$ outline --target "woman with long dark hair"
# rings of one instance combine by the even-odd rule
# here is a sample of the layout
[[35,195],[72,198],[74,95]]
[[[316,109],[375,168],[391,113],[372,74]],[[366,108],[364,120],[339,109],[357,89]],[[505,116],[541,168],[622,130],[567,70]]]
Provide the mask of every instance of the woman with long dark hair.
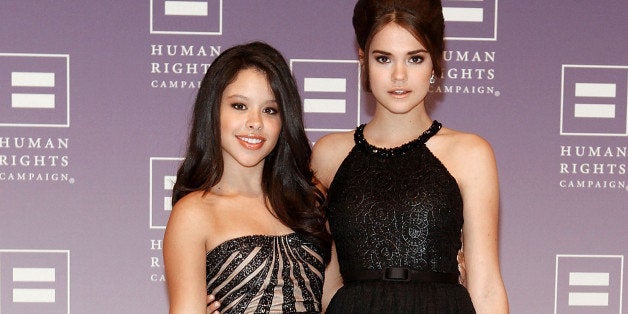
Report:
[[186,156],[178,171],[173,193],[173,207],[164,238],[164,260],[170,300],[170,313],[206,313],[206,294],[213,294],[220,303],[221,313],[264,312],[320,312],[324,268],[329,257],[330,237],[325,227],[325,218],[321,209],[322,195],[316,184],[309,166],[311,150],[303,126],[301,102],[295,82],[284,59],[277,50],[264,43],[255,42],[227,49],[213,61],[202,82],[194,106]]

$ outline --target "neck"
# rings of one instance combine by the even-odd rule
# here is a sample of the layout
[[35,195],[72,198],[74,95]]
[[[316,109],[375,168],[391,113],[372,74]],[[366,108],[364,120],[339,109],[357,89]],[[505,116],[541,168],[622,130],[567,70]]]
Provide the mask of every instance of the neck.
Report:
[[261,184],[262,180],[262,173],[263,167],[257,167],[249,168],[237,167],[234,169],[225,164],[225,168],[222,176],[219,182],[211,189],[212,193],[220,195],[238,195],[252,197],[263,197],[263,193]]
[[418,108],[410,112],[402,114],[393,114],[380,107],[378,107],[372,120],[367,125],[365,129],[365,137],[369,140],[377,141],[385,144],[389,143],[393,146],[400,143],[404,143],[415,138],[431,126],[433,121],[424,109],[422,111]]

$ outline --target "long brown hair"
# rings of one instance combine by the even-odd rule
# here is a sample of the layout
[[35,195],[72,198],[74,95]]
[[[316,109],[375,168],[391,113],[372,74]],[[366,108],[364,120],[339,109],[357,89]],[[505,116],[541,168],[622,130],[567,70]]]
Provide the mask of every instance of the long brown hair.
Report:
[[325,227],[325,217],[322,209],[323,195],[314,182],[313,174],[309,167],[311,148],[304,129],[301,99],[295,81],[285,60],[278,50],[260,41],[232,47],[226,50],[212,62],[201,84],[194,105],[186,155],[177,173],[177,179],[173,189],[173,205],[184,196],[195,191],[207,192],[221,180],[224,169],[220,139],[220,104],[223,92],[228,85],[233,82],[240,71],[251,68],[256,69],[265,74],[278,104],[282,126],[276,146],[265,159],[262,177],[262,188],[267,202],[281,221],[296,232],[306,235],[328,252],[331,244],[331,237]]

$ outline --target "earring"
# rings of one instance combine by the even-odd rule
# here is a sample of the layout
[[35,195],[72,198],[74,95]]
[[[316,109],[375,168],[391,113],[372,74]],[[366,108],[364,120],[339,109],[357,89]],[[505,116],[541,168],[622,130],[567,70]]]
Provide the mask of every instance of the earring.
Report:
[[432,74],[429,80],[429,82],[430,84],[434,84],[436,80],[434,74]]

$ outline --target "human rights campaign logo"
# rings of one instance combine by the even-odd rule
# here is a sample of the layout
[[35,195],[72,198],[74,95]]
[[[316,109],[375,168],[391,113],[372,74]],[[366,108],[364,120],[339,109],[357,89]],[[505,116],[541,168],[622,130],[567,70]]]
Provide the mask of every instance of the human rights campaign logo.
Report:
[[66,250],[0,250],[0,313],[19,313],[23,314],[48,313],[70,313],[70,262],[70,252]]
[[150,34],[157,34],[203,35],[222,35],[222,0],[191,1],[171,0],[150,0]]
[[442,0],[444,20],[445,19],[446,40],[495,41],[497,38],[497,16],[498,0]]
[[555,314],[597,314],[622,313],[623,263],[624,255],[556,255]]
[[183,158],[157,157],[150,157],[150,179],[150,197],[150,229],[165,229],[172,207],[172,193],[174,185],[176,181],[176,172]]
[[330,132],[350,130],[362,121],[365,114],[360,105],[360,67],[357,60],[331,60],[309,59],[290,59],[290,66],[303,99],[304,122],[308,133],[317,132]]
[[69,82],[69,55],[0,53],[0,126],[17,127],[69,127],[70,121]]
[[604,66],[582,65],[563,65],[562,69],[561,104],[561,118],[560,129],[561,135],[594,136],[628,136],[628,66]]

